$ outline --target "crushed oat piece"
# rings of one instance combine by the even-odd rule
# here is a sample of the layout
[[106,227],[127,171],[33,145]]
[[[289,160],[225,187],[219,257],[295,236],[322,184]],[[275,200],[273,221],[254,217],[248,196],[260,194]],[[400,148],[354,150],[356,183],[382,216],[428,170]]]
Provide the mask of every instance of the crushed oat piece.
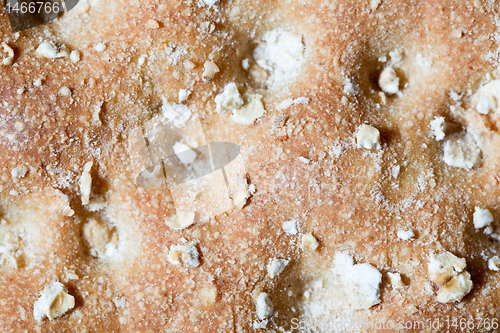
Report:
[[152,19],[149,19],[146,23],[146,25],[147,29],[154,30],[159,29],[160,25],[159,24],[156,20]]
[[53,43],[48,41],[43,41],[38,47],[35,51],[35,54],[39,57],[44,57],[52,59],[59,58],[67,57],[69,56],[69,52],[63,47],[59,52],[58,49]]
[[275,258],[271,260],[267,266],[267,271],[270,278],[274,278],[282,273],[289,262],[289,260]]
[[179,99],[179,103],[181,103],[187,100],[189,96],[192,92],[190,90],[184,89],[180,89],[178,95]]
[[82,200],[82,204],[86,206],[89,202],[91,191],[92,180],[90,172],[93,165],[93,162],[87,162],[84,166],[82,174],[80,178],[80,188]]
[[187,145],[180,142],[176,142],[173,147],[174,152],[179,160],[185,165],[192,164],[195,160],[197,156],[197,153]]
[[169,227],[176,230],[181,230],[186,228],[192,225],[195,221],[195,212],[189,211],[179,211],[174,215],[166,219],[165,223]]
[[402,240],[409,240],[415,236],[414,232],[411,230],[406,231],[400,230],[398,231],[397,232],[397,237]]
[[12,48],[7,44],[4,42],[2,42],[2,46],[5,52],[7,53],[7,57],[2,60],[3,65],[12,65],[14,57],[14,52]]
[[319,243],[314,236],[310,233],[302,236],[301,245],[302,248],[309,251],[313,252],[314,251],[319,247]]
[[473,284],[469,273],[465,271],[461,273],[452,277],[449,281],[444,284],[437,294],[437,298],[440,303],[448,303],[461,301],[463,297],[471,291]]
[[204,71],[202,75],[203,80],[208,82],[212,81],[216,73],[217,73],[220,71],[217,65],[212,61],[206,61],[204,64]]
[[466,169],[471,169],[478,166],[481,162],[481,151],[471,134],[468,133],[464,135],[454,135],[447,140],[444,145],[444,154],[443,158],[444,162],[450,166]]
[[100,258],[107,254],[110,254],[116,250],[116,246],[118,242],[118,237],[114,230],[101,222],[94,219],[90,219],[88,223],[85,224],[83,229],[85,238],[90,246],[90,254],[95,257],[99,257]]
[[74,307],[75,303],[74,297],[68,294],[65,286],[59,282],[53,282],[45,288],[41,293],[41,297],[35,302],[33,314],[36,320],[40,322],[47,316],[50,320],[61,316]]
[[444,117],[438,116],[436,116],[430,123],[431,130],[437,141],[441,141],[445,137],[444,128],[444,121],[445,121]]
[[244,102],[241,96],[235,83],[231,82],[225,86],[223,92],[215,97],[216,108],[216,112],[221,113],[227,113],[237,109],[243,106]]
[[199,258],[198,260],[199,255],[198,251],[194,242],[191,242],[187,244],[177,245],[171,245],[168,255],[168,261],[175,265],[181,264],[181,263],[186,265],[190,267],[196,267],[200,265]]
[[393,288],[398,289],[404,288],[404,284],[402,280],[401,275],[398,273],[394,273],[388,272],[387,275],[389,279],[390,283]]
[[456,257],[456,256],[449,252],[445,252],[437,255],[432,254],[430,257],[430,261],[428,267],[428,271],[430,276],[430,280],[438,285],[443,284],[450,280],[454,274],[462,272],[466,268],[466,263],[465,259]]
[[101,52],[105,51],[106,47],[106,46],[103,42],[99,43],[94,46],[94,50],[97,52]]
[[257,296],[256,303],[256,312],[257,316],[260,320],[264,320],[272,316],[273,312],[273,305],[267,293],[262,292]]
[[378,81],[380,88],[386,93],[391,94],[395,94],[400,91],[399,90],[399,77],[398,77],[396,72],[392,66],[387,66],[381,73]]
[[334,259],[334,265],[333,272],[337,275],[342,286],[346,290],[348,297],[347,302],[356,309],[367,309],[379,303],[380,303],[380,286],[382,279],[382,274],[374,267],[367,263],[355,264],[352,257],[346,253],[342,252],[337,252]]
[[12,168],[11,174],[14,179],[24,178],[28,172],[29,170],[28,166],[27,166],[23,164],[19,165],[13,169]]
[[488,260],[488,268],[491,270],[496,271],[500,271],[500,259],[498,256],[494,256]]
[[236,123],[244,125],[250,125],[254,123],[258,119],[263,116],[266,111],[261,100],[263,95],[257,94],[244,94],[245,105],[239,109],[233,109],[233,114],[231,118]]
[[68,87],[64,86],[62,87],[61,87],[59,91],[59,95],[66,97],[70,97],[71,95],[71,91]]
[[484,209],[479,207],[475,207],[475,211],[473,215],[473,219],[474,227],[477,229],[479,229],[487,226],[493,222],[493,217],[491,213],[488,209]]
[[72,51],[71,52],[69,56],[71,61],[74,63],[78,62],[80,59],[80,53],[78,51],[74,50]]
[[356,134],[356,139],[358,147],[362,148],[371,149],[380,149],[380,134],[379,130],[374,127],[369,125],[363,124],[359,128]]

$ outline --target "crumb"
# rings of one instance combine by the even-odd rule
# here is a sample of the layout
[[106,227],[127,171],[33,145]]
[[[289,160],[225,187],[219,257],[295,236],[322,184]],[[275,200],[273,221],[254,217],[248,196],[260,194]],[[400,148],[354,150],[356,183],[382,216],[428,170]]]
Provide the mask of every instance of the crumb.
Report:
[[217,65],[212,61],[206,61],[204,64],[204,71],[202,75],[203,80],[207,82],[208,82],[212,81],[216,73],[217,73],[220,71]]
[[301,246],[303,250],[304,249],[313,252],[319,247],[319,244],[315,237],[311,234],[310,233],[302,236]]
[[50,320],[61,316],[74,307],[75,303],[74,297],[68,294],[65,286],[58,282],[53,282],[43,290],[39,299],[35,302],[33,314],[36,320],[40,322],[47,316]]
[[474,226],[477,230],[478,229],[488,226],[492,221],[493,223],[493,217],[491,213],[488,209],[484,209],[479,207],[475,207],[475,211],[473,215],[473,220]]
[[369,125],[363,124],[359,128],[356,134],[356,139],[358,147],[362,148],[371,149],[380,149],[380,134],[379,130],[374,127]]
[[392,66],[387,66],[381,73],[378,81],[380,88],[386,93],[391,94],[395,94],[400,91],[399,90],[399,79],[396,72],[393,68]]

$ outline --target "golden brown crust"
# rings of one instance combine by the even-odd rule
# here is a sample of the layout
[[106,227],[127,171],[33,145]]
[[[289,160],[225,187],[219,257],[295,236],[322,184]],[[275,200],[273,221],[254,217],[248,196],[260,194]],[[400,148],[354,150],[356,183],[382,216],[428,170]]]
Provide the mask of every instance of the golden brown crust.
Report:
[[[500,220],[500,137],[497,114],[480,115],[472,103],[472,96],[483,84],[498,78],[497,16],[492,2],[454,1],[423,2],[383,0],[372,9],[370,1],[222,1],[212,6],[194,1],[81,1],[75,9],[52,23],[13,35],[4,12],[0,20],[1,39],[14,49],[14,64],[1,66],[0,145],[2,160],[0,171],[1,205],[0,246],[7,244],[6,234],[19,250],[15,265],[5,260],[0,268],[0,325],[2,332],[42,331],[207,332],[224,331],[249,332],[255,329],[257,295],[265,291],[275,306],[265,331],[292,331],[297,323],[328,332],[334,319],[411,322],[474,318],[474,331],[485,331],[484,319],[495,320],[500,273],[488,269],[488,260],[499,252],[498,240],[473,227],[474,207],[487,207],[493,215],[493,234]],[[240,145],[249,183],[257,188],[246,205],[179,231],[170,229],[164,221],[176,212],[168,189],[142,189],[135,186],[128,144],[130,133],[161,112],[162,98],[177,104],[180,88],[192,91],[185,104],[199,115],[207,141],[228,141]],[[302,36],[306,57],[295,78],[274,89],[242,67],[242,60],[249,59],[266,32],[278,28]],[[350,253],[356,263],[369,263],[382,274],[379,303],[366,309],[350,308],[350,295],[338,291],[339,277],[331,272],[338,252]],[[437,301],[438,286],[430,282],[427,265],[431,254],[448,251],[465,260],[474,286],[461,302],[442,304]],[[437,116],[445,117],[447,136],[472,130],[481,142],[482,164],[469,170],[450,166],[443,161],[444,141],[436,141],[429,124]],[[252,125],[236,124],[228,114],[217,113],[214,98],[232,81],[243,91],[261,94],[266,113]],[[46,285],[59,280],[75,298],[75,307],[59,318],[37,322],[33,316],[33,305]],[[400,94],[383,96],[376,80],[396,49],[403,54],[395,69],[400,79]],[[171,264],[168,249],[183,240],[196,241],[201,263],[197,268]],[[78,51],[82,60],[74,63],[69,58],[51,59],[37,57],[34,52],[44,39]],[[368,150],[356,147],[355,133],[363,122],[376,127],[381,133],[381,150]],[[81,201],[80,178],[87,162],[91,162],[92,198],[104,197],[105,207],[93,211]],[[276,257],[290,261],[280,276],[269,278],[266,265]],[[317,251],[301,250],[301,236],[310,232],[320,243]],[[203,80],[204,63],[212,59],[220,70],[211,81]],[[278,104],[287,98],[309,97],[309,102],[278,110]],[[96,252],[91,228],[112,245],[108,255],[101,245]],[[391,287],[387,273],[401,273],[404,288]],[[283,229],[283,222],[297,220],[298,234],[288,235]],[[24,164],[30,169],[24,177],[13,178],[12,169]],[[415,237],[408,241],[396,237],[399,230],[412,230]],[[61,96],[60,88],[69,87],[72,96]],[[102,42],[107,47],[100,53],[93,46]],[[67,202],[74,214],[62,212]],[[449,109],[462,106],[462,113]]]

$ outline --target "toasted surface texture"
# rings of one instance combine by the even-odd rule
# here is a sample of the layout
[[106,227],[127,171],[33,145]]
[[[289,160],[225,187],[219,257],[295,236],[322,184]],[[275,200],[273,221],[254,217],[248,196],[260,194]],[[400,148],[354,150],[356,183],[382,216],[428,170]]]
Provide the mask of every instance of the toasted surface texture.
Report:
[[[380,323],[391,321],[411,332],[461,330],[450,321],[473,318],[475,332],[487,331],[499,317],[500,271],[488,268],[488,260],[500,254],[500,100],[496,94],[500,55],[498,3],[491,1],[429,1],[175,0],[81,0],[73,10],[53,22],[13,35],[5,11],[0,14],[0,37],[14,53],[0,47],[3,63],[0,67],[0,332],[295,332],[300,328],[318,332],[341,331],[334,322],[362,325],[346,331],[375,332],[403,331]],[[179,228],[169,228],[176,211],[170,186],[152,189],[136,186],[136,173],[153,162],[139,159],[144,149],[140,131],[160,117],[174,117],[182,126],[184,110],[199,119],[205,140],[175,140],[191,148],[213,142],[234,142],[242,149],[236,162],[244,167],[244,174],[227,172],[233,208],[210,218],[191,218]],[[36,320],[32,310],[46,286],[60,282],[74,299],[74,308],[65,307],[59,318]],[[365,123],[378,131],[373,150],[357,145],[356,132]],[[490,211],[493,221],[476,228],[473,217],[476,207]],[[53,58],[34,52],[45,40],[65,55]],[[389,89],[380,88],[380,74],[390,67]],[[433,282],[428,268],[431,258],[449,258],[433,262],[431,274],[441,273],[439,283]],[[268,273],[270,265],[279,258],[284,264]],[[219,95],[224,104],[222,109],[214,100]],[[181,103],[187,107],[163,107]]]

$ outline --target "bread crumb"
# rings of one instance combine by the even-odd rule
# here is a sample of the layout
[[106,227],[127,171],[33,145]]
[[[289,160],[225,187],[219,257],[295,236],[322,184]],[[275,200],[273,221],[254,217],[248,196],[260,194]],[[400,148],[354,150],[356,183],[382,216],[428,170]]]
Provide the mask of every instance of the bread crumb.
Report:
[[51,42],[47,41],[43,41],[38,47],[35,51],[35,54],[39,57],[44,57],[52,59],[59,58],[68,57],[69,53],[66,49],[62,48],[61,47],[61,51],[58,51],[58,48]]
[[261,100],[263,95],[257,94],[245,94],[244,98],[246,102],[244,106],[238,109],[233,109],[233,114],[231,118],[236,123],[244,125],[250,125],[254,123],[258,119],[263,116],[266,111]]
[[267,32],[263,35],[262,40],[255,49],[253,55],[258,65],[263,69],[269,72],[269,77],[262,76],[267,79],[267,84],[273,88],[279,88],[290,83],[300,74],[300,70],[305,61],[305,46],[302,40],[302,35],[287,31],[281,28],[277,28]]
[[396,72],[392,66],[387,66],[381,73],[378,82],[380,87],[385,93],[392,94],[396,94],[399,90],[399,77],[398,77]]
[[380,149],[380,134],[379,130],[374,127],[369,125],[363,124],[359,128],[356,134],[356,139],[358,147],[362,148],[371,149]]
[[71,52],[69,56],[71,61],[74,63],[78,62],[80,59],[80,53],[78,51],[74,50],[72,51]]
[[166,219],[165,223],[169,227],[176,230],[181,230],[186,228],[190,226],[194,223],[195,219],[195,212],[189,211],[179,211],[174,215]]
[[61,190],[54,189],[55,192],[57,196],[61,199],[60,204],[56,206],[59,210],[60,208],[59,213],[64,216],[70,217],[74,215],[74,211],[72,210],[70,206],[69,197],[65,194],[60,191]]
[[218,2],[220,0],[203,0],[204,3],[209,6],[212,6]]
[[437,298],[440,303],[448,303],[461,301],[464,296],[468,294],[471,290],[473,286],[472,281],[468,272],[464,271],[464,272],[454,276],[447,282],[439,290],[437,294]]
[[14,179],[24,178],[28,172],[29,170],[28,166],[27,166],[23,164],[19,165],[11,170],[11,174]]
[[90,247],[90,254],[95,257],[101,258],[108,254],[113,253],[116,249],[118,241],[118,235],[114,232],[112,228],[95,219],[90,219],[84,226],[83,230],[85,239],[89,243]]
[[64,86],[62,87],[61,87],[59,91],[59,95],[66,97],[70,97],[71,95],[71,91],[68,87]]
[[367,309],[379,303],[380,303],[380,285],[382,278],[382,274],[374,267],[367,263],[355,264],[351,256],[343,252],[339,252],[335,254],[333,271],[339,278],[343,288],[345,288],[348,298],[346,301],[354,307],[358,309]]
[[296,235],[298,232],[295,220],[291,220],[283,223],[283,229],[287,235]]
[[217,65],[212,61],[206,61],[204,64],[204,71],[202,75],[202,79],[205,81],[209,82],[212,81],[216,73],[217,73],[220,71]]
[[94,46],[94,50],[97,52],[101,52],[105,51],[106,47],[106,46],[103,42],[99,43]]
[[431,130],[437,141],[441,141],[445,137],[444,128],[444,121],[445,121],[444,117],[438,116],[436,116],[430,123]]
[[80,188],[82,200],[82,205],[87,205],[89,202],[91,190],[92,180],[90,173],[91,169],[93,165],[93,162],[87,162],[84,166],[82,174],[80,178]]
[[500,271],[500,259],[498,256],[494,256],[488,260],[488,268],[491,270],[496,271]]
[[389,279],[391,286],[395,289],[400,289],[404,288],[404,284],[402,280],[401,275],[398,273],[394,273],[388,272],[387,275]]
[[283,110],[288,108],[294,105],[302,104],[306,104],[309,103],[310,99],[306,97],[298,97],[300,98],[292,99],[293,98],[286,99],[279,103],[276,107],[277,110]]
[[244,70],[248,70],[250,66],[249,61],[249,59],[246,59],[242,60],[242,66]]
[[477,230],[478,229],[488,226],[494,220],[492,215],[490,211],[488,209],[484,209],[479,207],[475,207],[475,211],[473,215],[473,220],[474,226]]
[[237,109],[241,107],[244,103],[244,102],[241,96],[235,83],[233,82],[227,84],[224,88],[223,92],[215,97],[216,108],[216,112],[221,113],[227,113]]
[[273,305],[267,293],[261,292],[258,296],[256,300],[256,312],[257,316],[260,320],[264,320],[272,316],[273,312]]
[[68,294],[65,286],[59,282],[51,282],[41,293],[41,297],[35,302],[33,314],[36,320],[40,323],[46,316],[51,320],[61,316],[74,307],[75,303],[74,297]]
[[39,77],[38,79],[34,81],[33,85],[36,87],[40,87],[42,85],[42,81]]
[[3,65],[12,65],[14,57],[14,52],[12,48],[7,44],[4,42],[2,42],[2,46],[5,52],[7,53],[7,57],[2,60]]
[[472,105],[476,107],[477,112],[481,114],[486,115],[493,111],[497,113],[500,113],[499,105],[498,101],[500,100],[500,80],[494,80],[479,88],[472,98]]
[[239,172],[231,183],[229,188],[231,197],[234,205],[239,209],[242,209],[247,203],[248,199],[251,195],[250,187],[248,183],[248,180],[245,174]]
[[411,230],[406,231],[400,230],[398,231],[397,232],[397,237],[402,240],[409,240],[415,236],[413,231]]
[[432,254],[430,257],[430,261],[428,267],[428,271],[430,276],[430,280],[436,284],[440,285],[446,283],[455,273],[459,273],[463,271],[466,267],[466,263],[465,259],[456,257],[456,256],[449,252],[445,252],[437,255]]
[[274,278],[282,273],[289,262],[289,260],[273,258],[268,264],[267,267],[267,271],[270,278]]
[[171,245],[168,255],[168,261],[175,265],[184,264],[190,267],[196,267],[200,265],[199,258],[198,260],[199,254],[194,242],[191,242],[187,244],[177,245]]
[[304,249],[313,252],[319,247],[319,243],[314,236],[310,233],[302,236],[301,245],[302,249]]
[[310,162],[310,160],[309,159],[302,156],[300,156],[299,155],[298,160],[305,164],[309,164]]
[[163,101],[162,110],[162,114],[171,125],[178,128],[184,126],[191,117],[192,113],[190,109],[186,106],[181,104],[169,103],[166,98],[162,95],[162,103]]
[[180,89],[178,95],[179,99],[179,103],[181,103],[187,100],[189,96],[192,92],[190,90],[184,89]]
[[146,23],[146,25],[147,29],[154,30],[159,29],[160,25],[159,24],[156,20],[152,19],[149,19]]
[[443,158],[444,162],[450,166],[466,169],[471,169],[477,166],[481,163],[481,150],[480,150],[471,134],[468,133],[464,135],[454,135],[445,142],[444,147],[444,153]]
[[372,10],[376,10],[380,4],[381,2],[381,0],[371,0],[370,5],[370,6]]

